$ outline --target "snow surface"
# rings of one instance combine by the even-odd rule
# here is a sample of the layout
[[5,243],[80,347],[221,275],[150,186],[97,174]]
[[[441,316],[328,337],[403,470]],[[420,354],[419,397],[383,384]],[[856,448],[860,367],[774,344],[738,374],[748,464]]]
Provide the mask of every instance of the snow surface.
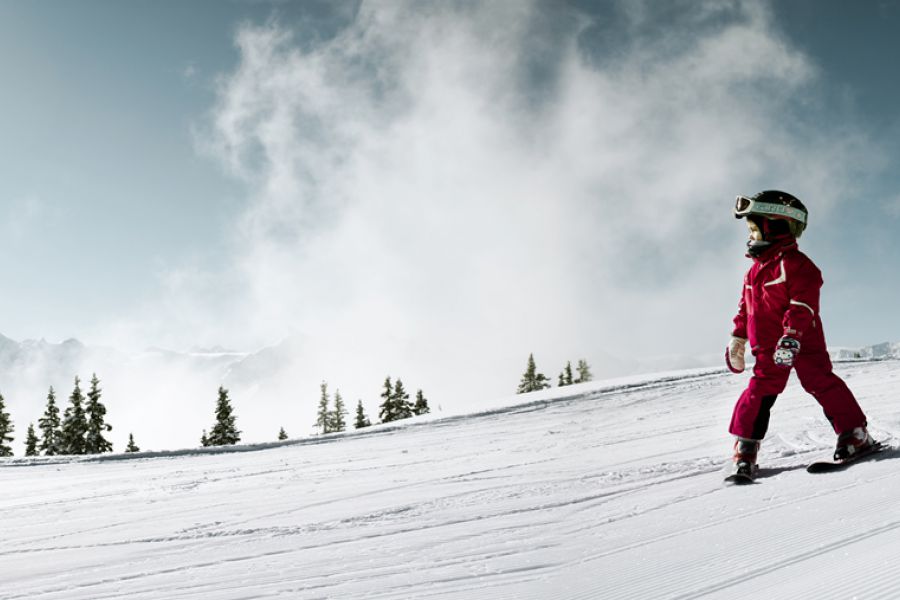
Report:
[[[705,598],[897,598],[900,572],[893,567],[900,544],[900,454],[894,450],[840,473],[809,475],[803,466],[830,453],[835,438],[817,406],[794,381],[778,402],[760,460],[765,470],[757,486],[724,487],[721,477],[731,449],[726,427],[732,404],[748,378],[710,370],[576,386],[506,399],[476,415],[412,420],[351,433],[239,448],[83,458],[8,459],[0,461],[0,598],[7,600],[330,598],[588,599]],[[836,367],[860,399],[876,436],[897,447],[900,428],[900,361],[842,363]]]

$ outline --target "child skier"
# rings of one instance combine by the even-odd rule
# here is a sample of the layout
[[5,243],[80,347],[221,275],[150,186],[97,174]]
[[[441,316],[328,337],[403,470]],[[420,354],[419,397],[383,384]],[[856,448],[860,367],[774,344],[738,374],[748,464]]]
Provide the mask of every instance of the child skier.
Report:
[[746,218],[749,234],[747,257],[754,261],[744,278],[743,291],[730,342],[726,352],[726,362],[731,372],[742,373],[745,366],[745,348],[748,340],[756,363],[748,386],[736,403],[729,430],[735,437],[733,474],[754,477],[757,470],[757,454],[768,427],[771,408],[787,383],[791,368],[795,368],[802,387],[817,400],[838,436],[834,460],[844,460],[872,449],[875,443],[866,430],[867,419],[845,382],[833,373],[819,313],[819,294],[822,283],[821,273],[812,261],[798,249],[797,240],[807,226],[808,211],[796,197],[781,191],[763,191],[752,197],[737,196],[734,212],[736,218]]

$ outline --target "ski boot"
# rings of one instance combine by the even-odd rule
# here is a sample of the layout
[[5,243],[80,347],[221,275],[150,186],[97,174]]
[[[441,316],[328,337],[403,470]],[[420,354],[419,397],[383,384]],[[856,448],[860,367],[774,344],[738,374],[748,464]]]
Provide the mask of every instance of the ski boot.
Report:
[[858,427],[843,433],[838,436],[837,445],[834,454],[834,461],[844,462],[869,453],[878,446],[865,427]]
[[734,447],[734,453],[732,471],[725,481],[736,483],[752,483],[758,472],[757,457],[760,446],[760,441],[741,438],[737,438]]

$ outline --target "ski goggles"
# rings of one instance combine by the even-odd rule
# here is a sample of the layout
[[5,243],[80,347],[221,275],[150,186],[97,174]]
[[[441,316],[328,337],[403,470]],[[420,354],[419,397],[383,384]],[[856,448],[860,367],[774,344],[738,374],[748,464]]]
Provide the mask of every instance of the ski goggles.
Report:
[[736,218],[746,217],[747,215],[756,214],[769,218],[786,218],[794,220],[805,225],[807,221],[807,214],[803,211],[795,207],[781,204],[762,202],[740,195],[736,197],[734,210],[734,214]]

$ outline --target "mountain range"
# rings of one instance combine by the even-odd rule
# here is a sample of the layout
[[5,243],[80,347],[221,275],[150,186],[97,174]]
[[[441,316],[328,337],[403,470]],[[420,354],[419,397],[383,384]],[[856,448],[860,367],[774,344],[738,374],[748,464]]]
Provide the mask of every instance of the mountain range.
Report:
[[116,447],[122,448],[129,432],[137,437],[163,439],[163,444],[196,445],[200,434],[199,423],[211,422],[217,387],[221,385],[233,391],[243,401],[263,410],[245,411],[242,424],[251,436],[266,437],[271,432],[256,431],[264,414],[275,412],[274,402],[281,397],[286,378],[297,374],[293,362],[296,355],[296,340],[289,340],[253,353],[239,352],[221,348],[199,349],[184,352],[155,348],[132,354],[108,347],[87,346],[75,338],[56,343],[43,340],[15,341],[0,334],[0,388],[18,431],[17,442],[24,442],[24,432],[30,422],[36,424],[45,407],[49,386],[54,387],[61,410],[74,386],[75,376],[80,377],[83,389],[94,373],[100,378],[110,422],[114,425],[113,440]]

